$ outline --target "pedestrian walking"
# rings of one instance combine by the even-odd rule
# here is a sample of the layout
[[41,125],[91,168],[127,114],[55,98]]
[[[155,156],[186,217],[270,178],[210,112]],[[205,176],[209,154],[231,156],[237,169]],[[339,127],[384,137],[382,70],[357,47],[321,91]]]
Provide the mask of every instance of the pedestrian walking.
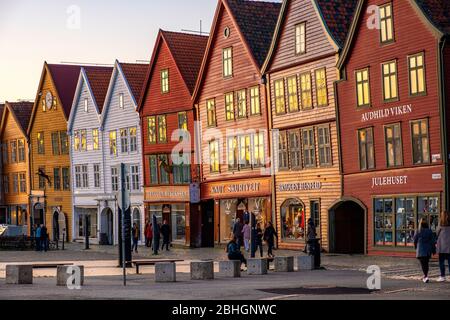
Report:
[[414,245],[416,249],[416,257],[420,262],[422,270],[424,275],[423,280],[424,284],[429,282],[428,274],[429,276],[429,262],[432,256],[432,255],[436,253],[435,241],[433,233],[429,227],[428,223],[425,219],[421,219],[420,226],[414,237]]
[[169,251],[170,239],[170,227],[165,219],[163,222],[163,224],[161,227],[161,233],[163,237],[163,242],[161,250],[164,250],[165,245],[166,247],[166,251]]
[[264,234],[262,230],[261,225],[262,224],[258,223],[256,229],[255,245],[255,249],[257,252],[259,248],[261,259],[263,256],[263,236]]
[[241,262],[241,266],[243,263],[247,268],[247,261],[244,256],[241,252],[237,242],[237,237],[233,236],[232,240],[227,244],[226,252],[227,252],[229,261],[230,260],[237,260]]
[[244,214],[243,215],[243,219],[244,225],[250,223],[250,212],[249,214],[248,210],[245,210]]
[[438,282],[446,282],[445,264],[446,260],[449,268],[449,274],[450,272],[450,213],[447,211],[442,213],[441,217],[440,226],[437,232],[437,252],[439,256],[440,278],[439,276]]
[[134,223],[132,229],[132,240],[133,242],[132,247],[132,251],[135,251],[135,253],[138,253],[138,244],[140,237],[140,230],[138,225],[136,224],[138,223]]
[[267,243],[268,247],[268,257],[272,258],[274,257],[273,252],[274,245],[275,241],[275,237],[278,237],[278,235],[274,227],[273,228],[273,223],[269,221],[266,225],[266,227],[264,233],[264,239]]
[[40,237],[41,241],[40,247],[41,245],[41,252],[42,250],[46,252],[47,252],[48,248],[48,241],[49,237],[47,228],[45,225],[41,225],[41,235]]
[[237,218],[233,227],[233,236],[235,236],[237,240],[237,244],[239,248],[244,244],[243,241],[243,234],[242,232],[243,228],[243,224],[241,223],[239,218]]
[[41,251],[41,225],[38,225],[35,229],[35,239],[36,247],[36,251]]
[[153,224],[148,222],[147,224],[144,233],[145,231],[146,243],[146,247],[152,248],[153,236]]
[[149,247],[148,242],[149,244],[149,238],[148,236],[149,232],[149,228],[151,227],[149,222],[150,221],[146,220],[144,230],[144,234],[145,246],[148,247]]
[[244,247],[246,252],[249,252],[250,248],[251,232],[251,228],[249,224],[249,222],[246,222],[243,227],[242,231],[244,242]]

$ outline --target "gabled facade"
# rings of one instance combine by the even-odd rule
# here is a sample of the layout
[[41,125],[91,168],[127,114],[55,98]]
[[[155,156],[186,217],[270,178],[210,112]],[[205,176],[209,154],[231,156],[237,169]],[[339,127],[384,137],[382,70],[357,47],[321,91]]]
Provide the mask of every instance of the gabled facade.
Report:
[[338,78],[336,63],[346,37],[357,1],[288,0],[284,0],[281,12],[269,54],[264,65],[264,71],[267,75],[269,95],[270,129],[274,132],[272,142],[275,161],[273,203],[279,237],[278,243],[281,248],[300,249],[306,246],[307,220],[312,218],[316,226],[318,236],[324,249],[329,250],[329,211],[341,195],[341,178],[339,168],[339,147],[337,134],[335,97],[333,84]]
[[202,223],[201,238],[203,247],[229,241],[233,224],[237,217],[243,222],[244,211],[254,212],[261,224],[272,220],[271,208],[272,187],[270,173],[267,100],[265,89],[265,79],[260,71],[268,52],[280,10],[281,3],[262,2],[239,0],[222,0],[218,3],[209,40],[193,97],[201,127],[199,142],[202,151],[201,164],[202,182],[201,187],[202,209]]
[[[209,37],[160,30],[156,42],[140,105],[141,124],[143,136],[145,203],[145,220],[150,222],[154,214],[159,222],[166,220],[171,227],[171,238],[172,242],[188,246],[200,246],[199,232],[200,228],[199,205],[191,204],[190,184],[194,182],[200,183],[200,174],[198,165],[195,161],[194,144],[195,140],[194,129],[196,115],[191,98]],[[179,155],[182,148],[183,156]]]
[[27,132],[30,140],[31,154],[30,179],[31,183],[30,205],[31,217],[31,225],[45,224],[51,240],[62,240],[64,235],[68,240],[72,240],[72,199],[70,175],[70,147],[67,129],[72,103],[80,72],[81,66],[48,64],[44,63],[43,69]]
[[[103,134],[100,129],[101,123],[102,110],[113,70],[113,67],[82,67],[79,78],[68,125],[68,131],[71,143],[70,153],[71,157],[71,177],[73,197],[73,214],[74,218],[73,229],[74,240],[85,240],[86,231],[94,243],[99,243],[100,230],[109,228],[100,224],[100,213],[98,209],[99,203],[98,196],[105,194],[104,171]],[[108,243],[112,243],[112,239],[108,239]]]
[[125,184],[130,193],[132,223],[137,223],[141,231],[141,240],[143,240],[144,222],[144,200],[142,160],[142,138],[138,104],[148,68],[148,64],[129,64],[116,61],[109,84],[102,113],[100,125],[100,132],[102,133],[104,182],[103,194],[97,197],[99,205],[98,209],[100,213],[99,219],[100,231],[100,238],[105,239],[100,243],[118,244],[118,194],[121,185],[120,172],[120,164],[124,163],[127,167],[129,173]]
[[1,186],[3,197],[0,203],[0,224],[5,224],[11,226],[17,227],[13,234],[23,235],[29,234],[29,199],[28,197],[30,189],[29,178],[29,153],[28,140],[26,132],[30,118],[33,102],[22,102],[12,103],[6,102],[0,126],[0,142],[2,153],[2,173]]
[[[425,0],[395,0],[388,2],[380,0],[360,1],[350,36],[338,64],[343,80],[337,83],[340,136],[341,140],[343,180],[343,202],[336,210],[356,212],[359,217],[356,224],[335,226],[336,251],[351,252],[353,248],[349,234],[359,234],[369,254],[414,255],[413,236],[422,218],[427,220],[434,232],[437,228],[440,211],[448,208],[448,112],[449,72],[449,50],[448,41],[450,14],[448,2]],[[368,11],[368,6],[379,6],[380,25],[373,25],[374,18]]]

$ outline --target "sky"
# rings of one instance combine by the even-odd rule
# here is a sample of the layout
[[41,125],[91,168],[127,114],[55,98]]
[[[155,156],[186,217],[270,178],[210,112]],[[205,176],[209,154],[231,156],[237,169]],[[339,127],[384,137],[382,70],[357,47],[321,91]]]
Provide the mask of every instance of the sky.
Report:
[[44,61],[51,63],[69,62],[106,64],[113,65],[116,59],[123,62],[150,61],[158,29],[174,31],[189,30],[199,30],[201,19],[204,32],[209,32],[218,0],[38,0],[0,0],[0,102],[8,101],[13,102],[20,100],[34,100],[37,91]]

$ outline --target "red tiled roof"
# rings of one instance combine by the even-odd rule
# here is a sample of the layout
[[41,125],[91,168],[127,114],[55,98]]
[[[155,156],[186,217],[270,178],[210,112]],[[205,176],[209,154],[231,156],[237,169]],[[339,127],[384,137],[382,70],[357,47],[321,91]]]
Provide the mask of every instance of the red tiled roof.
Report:
[[121,68],[134,96],[136,103],[139,103],[141,92],[144,85],[145,80],[149,65],[150,64],[138,64],[124,63],[120,63]]
[[349,30],[351,26],[358,2],[360,0],[315,0],[318,8],[325,24],[329,31],[331,35],[336,42],[341,48],[344,46]]
[[19,123],[23,132],[26,132],[31,118],[34,102],[20,102],[10,103],[8,102],[9,109],[14,113],[14,115]]
[[94,67],[90,66],[88,67],[84,67],[90,86],[100,113],[102,112],[102,110],[108,89],[113,69],[112,67]]
[[173,56],[183,78],[191,94],[193,93],[207,44],[208,40],[208,36],[203,36],[191,34],[165,31],[161,31],[162,34]]
[[272,39],[278,19],[281,7],[281,3],[277,2],[251,1],[249,0],[224,0],[230,9],[239,27],[249,46],[256,61],[261,68],[263,65],[271,45]]
[[450,35],[450,0],[415,0],[424,13],[433,25],[446,35]]

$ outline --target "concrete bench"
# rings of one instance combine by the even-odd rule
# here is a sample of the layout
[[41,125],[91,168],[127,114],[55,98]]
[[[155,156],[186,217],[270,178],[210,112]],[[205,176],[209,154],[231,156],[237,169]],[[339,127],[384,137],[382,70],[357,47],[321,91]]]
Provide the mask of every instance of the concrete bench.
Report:
[[[75,283],[76,279],[75,275],[77,268],[79,269],[80,273],[80,286],[84,286],[84,266],[64,265],[60,265],[58,266],[57,267],[57,286],[77,285],[79,284]],[[70,277],[73,277],[71,283],[67,283]]]
[[185,260],[177,259],[151,259],[149,260],[136,260],[132,261],[132,264],[134,264],[136,268],[136,274],[139,274],[140,266],[153,266],[157,264],[158,263],[167,263],[171,262],[172,263],[177,262],[181,262]]
[[191,262],[190,267],[191,280],[210,280],[214,279],[214,262],[212,261],[193,261],[195,262]]
[[275,257],[274,260],[274,268],[275,272],[293,272],[294,270],[294,257],[292,256],[288,256],[290,257]]
[[155,282],[176,282],[176,264],[173,262],[163,262],[161,263],[156,263],[155,266]]
[[298,271],[310,271],[315,269],[314,261],[314,257],[312,256],[299,256],[297,259],[297,263],[298,261],[297,267]]
[[267,274],[268,270],[268,260],[265,258],[259,258],[261,259],[256,258],[252,258],[247,260],[247,273],[250,275],[263,275]]
[[224,261],[220,261],[219,264],[219,275],[226,277],[236,278],[241,277],[241,261],[237,260],[226,260]]
[[32,265],[7,265],[6,268],[6,284],[32,284],[33,282],[33,269]]

